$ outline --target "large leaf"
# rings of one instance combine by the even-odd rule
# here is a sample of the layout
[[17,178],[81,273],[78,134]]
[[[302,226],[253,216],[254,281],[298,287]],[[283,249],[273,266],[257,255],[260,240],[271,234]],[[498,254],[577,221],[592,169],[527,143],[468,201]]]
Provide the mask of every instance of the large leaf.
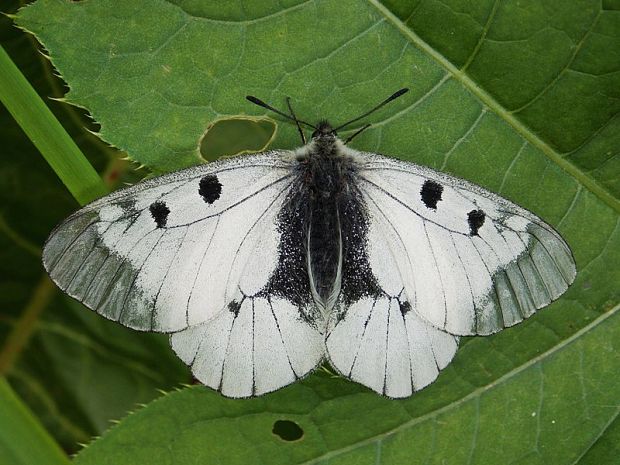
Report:
[[[78,206],[6,110],[0,104],[0,136],[3,144],[0,159],[0,374],[5,374],[12,386],[66,451],[77,451],[78,444],[107,429],[113,420],[159,395],[158,389],[169,389],[176,384],[190,379],[184,367],[168,349],[165,337],[138,334],[99,318],[63,296],[47,278],[40,259],[40,248],[52,227]],[[62,82],[53,76],[51,67],[38,51],[32,38],[12,27],[9,19],[2,15],[0,19],[0,41],[24,74],[40,93],[97,169],[103,172],[118,172],[119,164],[111,150],[83,128],[94,127],[76,108],[48,100],[47,95],[62,96]],[[0,417],[5,417],[9,407],[3,397],[0,401]],[[3,12],[11,12],[9,1],[2,4]],[[121,180],[136,179],[135,174],[130,173]],[[13,11],[19,6],[17,1],[12,6]],[[45,463],[34,459],[29,463]]]
[[[444,378],[434,389],[434,394],[429,390],[413,402],[387,400],[345,381],[332,382],[316,377],[278,393],[251,400],[232,400],[198,387],[173,393],[152,403],[149,407],[131,416],[80,454],[76,463],[86,465],[149,463],[155,465],[192,463],[261,464],[323,463],[328,464],[424,464],[503,463],[544,464],[574,464],[619,414],[616,389],[600,389],[600,377],[620,371],[620,312],[614,310],[548,351],[513,369],[491,384],[484,384],[439,408],[420,414],[420,405],[438,403],[433,397],[439,389],[449,390]],[[277,421],[295,422],[304,433],[297,441],[284,441],[272,431]],[[600,456],[600,463],[616,464],[613,446]]]
[[[357,148],[379,151],[457,174],[502,194],[537,213],[559,229],[574,251],[579,273],[576,282],[561,300],[520,326],[492,337],[470,339],[435,385],[403,402],[387,401],[343,381],[315,375],[304,383],[255,401],[226,401],[200,387],[172,395],[131,417],[80,455],[84,463],[121,463],[122,456],[188,464],[215,456],[226,462],[274,457],[292,464],[324,457],[332,463],[402,463],[404,459],[445,463],[543,462],[549,457],[560,457],[552,463],[572,463],[584,454],[607,454],[613,441],[605,440],[606,427],[615,438],[620,389],[606,370],[617,371],[618,349],[613,340],[618,330],[617,310],[600,316],[618,303],[620,236],[618,229],[618,166],[620,65],[618,61],[620,13],[611,1],[539,2],[535,0],[470,2],[422,0],[416,3],[367,1],[230,2],[92,0],[88,2],[40,0],[20,13],[19,25],[37,34],[71,88],[67,100],[87,108],[101,124],[101,137],[126,150],[136,160],[158,171],[182,167],[202,160],[198,149],[202,135],[214,119],[227,115],[264,113],[245,102],[242,96],[252,93],[281,107],[285,95],[292,95],[297,114],[308,120],[327,116],[336,123],[357,115],[401,86],[411,87],[410,94],[368,119],[375,125],[354,141]],[[281,415],[299,421],[307,436],[289,445],[264,436]],[[294,126],[279,125],[274,147],[293,147],[299,143]],[[154,440],[133,441],[143,432]],[[255,439],[261,446],[255,451],[248,449]],[[376,441],[391,431],[390,441]]]

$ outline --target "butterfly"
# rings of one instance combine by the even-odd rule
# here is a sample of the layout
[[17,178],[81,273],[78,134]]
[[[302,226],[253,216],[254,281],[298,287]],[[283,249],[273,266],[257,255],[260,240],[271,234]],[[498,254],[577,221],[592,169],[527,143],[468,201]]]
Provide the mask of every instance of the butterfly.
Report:
[[[403,88],[365,114],[335,128],[324,120],[316,125],[297,119],[288,99],[289,115],[250,95],[249,100],[296,123],[304,145],[294,150],[277,150],[226,159],[153,178],[98,199],[70,216],[52,232],[43,249],[43,264],[54,282],[65,292],[105,317],[137,330],[168,333],[172,347],[200,382],[232,398],[255,396],[279,389],[304,377],[326,361],[343,376],[391,398],[404,398],[432,383],[455,355],[460,336],[492,334],[522,321],[563,294],[576,277],[575,263],[568,245],[554,229],[528,210],[469,182],[416,164],[353,149],[346,144],[370,125],[365,125],[343,142],[336,131],[359,120],[408,91]],[[314,129],[307,144],[302,126]]]

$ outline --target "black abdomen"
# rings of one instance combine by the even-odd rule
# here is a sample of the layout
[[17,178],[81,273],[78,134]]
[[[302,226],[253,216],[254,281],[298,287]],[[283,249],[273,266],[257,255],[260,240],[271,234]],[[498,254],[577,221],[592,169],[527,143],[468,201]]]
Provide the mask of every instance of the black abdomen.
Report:
[[341,258],[340,224],[337,203],[336,199],[315,199],[310,201],[308,233],[308,272],[315,297],[319,299],[323,307],[327,306],[330,296],[339,289],[339,279],[338,275]]
[[324,310],[330,311],[336,300],[350,304],[369,294],[377,295],[381,292],[370,269],[367,252],[368,211],[364,201],[355,184],[355,169],[350,160],[338,157],[313,154],[298,165],[297,181],[293,182],[291,190],[278,217],[278,228],[281,234],[279,250],[279,263],[267,287],[271,293],[283,295],[304,309],[311,298]]

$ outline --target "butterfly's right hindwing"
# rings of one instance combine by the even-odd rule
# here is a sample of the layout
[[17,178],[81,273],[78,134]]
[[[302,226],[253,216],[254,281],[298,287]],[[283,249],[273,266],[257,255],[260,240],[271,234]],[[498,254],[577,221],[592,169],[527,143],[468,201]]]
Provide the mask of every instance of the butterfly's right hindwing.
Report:
[[[277,151],[253,156],[228,159],[159,177],[113,193],[88,205],[70,217],[52,232],[43,250],[43,262],[52,279],[63,290],[100,314],[134,329],[173,332],[212,319],[226,307],[237,293],[239,285],[252,289],[261,287],[276,265],[277,232],[265,233],[257,225],[265,223],[264,216],[280,209],[293,178],[290,164],[284,162]],[[262,261],[253,263],[260,267],[247,274],[246,263],[254,253],[261,253]]]
[[406,397],[434,381],[441,371],[452,359],[458,346],[458,338],[435,327],[423,319],[415,312],[414,303],[407,295],[404,281],[397,271],[397,254],[402,252],[394,246],[394,238],[384,233],[383,221],[376,211],[370,208],[353,185],[351,191],[340,204],[341,233],[343,238],[343,259],[342,282],[338,298],[329,320],[326,342],[327,355],[333,367],[344,376],[362,384],[381,394],[395,398]]

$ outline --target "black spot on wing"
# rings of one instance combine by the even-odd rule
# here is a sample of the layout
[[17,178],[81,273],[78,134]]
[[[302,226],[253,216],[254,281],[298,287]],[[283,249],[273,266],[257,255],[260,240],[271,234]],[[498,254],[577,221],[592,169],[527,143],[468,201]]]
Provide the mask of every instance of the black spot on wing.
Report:
[[468,222],[470,229],[470,235],[473,236],[478,235],[478,231],[483,224],[484,224],[486,215],[485,215],[484,211],[480,210],[473,210],[468,213]]
[[237,302],[235,299],[228,304],[228,310],[232,313],[233,313],[235,317],[237,317],[239,313],[241,306],[241,302]]
[[206,203],[211,204],[216,201],[221,196],[222,186],[217,176],[212,174],[204,176],[199,183],[199,193],[203,199]]
[[170,210],[163,201],[157,201],[150,205],[149,210],[158,228],[162,228],[166,226],[167,220]]
[[404,317],[410,310],[411,312],[411,306],[409,302],[407,301],[403,301],[402,303],[399,299],[399,305],[401,313]]
[[428,208],[433,209],[437,209],[437,204],[442,198],[443,187],[438,183],[432,180],[426,180],[424,183],[420,192],[422,201]]
[[135,198],[126,198],[118,201],[117,204],[126,214],[136,213],[136,203]]

